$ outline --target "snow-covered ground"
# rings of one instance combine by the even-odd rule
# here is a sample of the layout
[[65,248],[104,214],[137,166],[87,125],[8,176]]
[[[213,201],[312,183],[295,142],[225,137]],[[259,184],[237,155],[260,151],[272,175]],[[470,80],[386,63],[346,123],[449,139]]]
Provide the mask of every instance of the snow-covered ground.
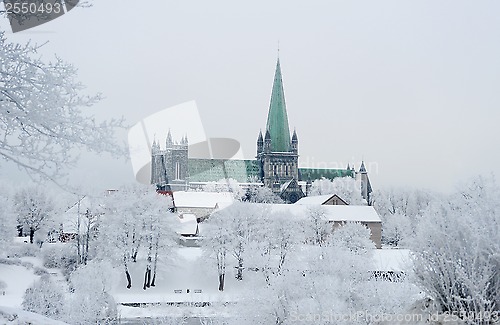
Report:
[[33,283],[37,281],[41,276],[36,273],[44,272],[48,273],[55,281],[65,281],[60,271],[53,269],[48,269],[44,268],[41,259],[34,257],[26,256],[19,258],[7,258],[0,261],[0,281],[6,284],[5,290],[0,291],[0,325],[7,324],[18,324],[55,325],[62,325],[66,323],[50,319],[38,314],[33,313],[22,310],[22,304],[24,293]]
[[41,277],[36,275],[33,270],[21,265],[9,265],[0,263],[0,281],[2,281],[6,284],[5,295],[0,295],[0,306],[3,306],[15,308],[21,308],[24,293],[28,287],[29,287]]
[[[118,305],[118,314],[120,318],[129,320],[162,317],[177,317],[198,318],[229,317],[229,311],[226,303],[232,304],[240,300],[243,295],[251,290],[258,293],[258,288],[251,287],[254,282],[252,278],[259,276],[261,273],[245,272],[245,281],[236,281],[233,269],[227,269],[224,292],[218,291],[218,280],[216,266],[204,256],[203,248],[198,247],[175,247],[169,260],[159,264],[157,273],[156,286],[143,290],[143,284],[145,265],[143,260],[129,266],[132,279],[132,289],[126,289],[126,279],[124,271],[116,268],[117,279],[111,293]],[[43,318],[37,319],[35,314],[23,312],[22,307],[23,295],[27,288],[40,278],[40,271],[47,273],[57,282],[66,282],[59,270],[44,268],[40,257],[28,257],[3,259],[11,264],[0,264],[0,280],[6,283],[5,295],[0,295],[0,303],[3,323],[8,324],[8,319],[13,319],[14,315],[18,315],[16,319],[26,322],[33,320],[32,324],[63,324],[61,323],[49,323],[48,319]],[[374,250],[373,259],[377,270],[392,270],[403,271],[407,266],[409,252],[405,250]],[[302,247],[304,251],[297,255],[296,266],[305,262],[302,257],[306,255],[315,254],[313,247]],[[391,283],[387,285],[395,286],[399,284]]]
[[0,325],[5,325],[9,324],[16,325],[67,325],[69,324],[59,321],[53,320],[38,314],[25,311],[18,308],[4,307],[0,305]]
[[173,251],[177,254],[171,262],[160,265],[157,273],[156,286],[143,291],[144,263],[137,262],[137,264],[133,263],[130,267],[130,271],[132,278],[132,288],[126,289],[126,280],[124,272],[119,274],[121,275],[116,287],[112,292],[115,299],[118,303],[156,303],[189,302],[226,302],[235,300],[241,288],[228,269],[226,280],[226,289],[223,293],[218,291],[218,279],[215,265],[211,268],[208,262],[202,256],[202,248],[196,247],[179,247]]

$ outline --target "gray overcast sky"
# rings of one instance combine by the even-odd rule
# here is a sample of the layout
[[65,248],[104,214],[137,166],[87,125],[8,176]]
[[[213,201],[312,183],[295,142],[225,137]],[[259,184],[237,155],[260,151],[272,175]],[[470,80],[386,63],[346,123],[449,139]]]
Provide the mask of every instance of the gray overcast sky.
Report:
[[[88,9],[78,8],[56,20],[25,32],[7,35],[10,41],[49,42],[42,52],[48,59],[54,53],[78,66],[80,78],[91,92],[102,92],[107,98],[91,109],[100,119],[123,115],[130,125],[157,111],[195,99],[208,137],[229,137],[240,141],[245,156],[254,157],[258,132],[265,127],[279,40],[280,54],[290,126],[298,131],[301,165],[336,167],[355,162],[357,169],[363,157],[367,163],[374,188],[406,185],[449,191],[460,181],[479,174],[490,175],[499,166],[500,76],[500,1],[451,0],[447,1],[380,1],[229,1],[101,0]],[[134,178],[129,163],[84,154],[79,169],[73,170],[73,180],[105,187],[115,187]],[[12,178],[14,174],[3,170],[0,178]],[[3,19],[0,26],[7,29],[7,20]]]

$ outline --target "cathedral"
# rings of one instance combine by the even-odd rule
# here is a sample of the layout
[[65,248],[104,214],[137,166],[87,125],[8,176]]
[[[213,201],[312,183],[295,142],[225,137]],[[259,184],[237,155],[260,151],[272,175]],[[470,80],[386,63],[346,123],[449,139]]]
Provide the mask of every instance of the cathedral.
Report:
[[358,179],[361,195],[369,204],[372,190],[366,169],[363,162],[358,172],[348,166],[344,169],[318,168],[307,168],[299,167],[299,157],[298,136],[295,129],[291,135],[288,121],[280,62],[278,57],[274,78],[265,132],[260,131],[258,135],[256,159],[246,160],[206,158],[189,158],[189,147],[187,135],[179,141],[174,141],[169,130],[165,144],[165,149],[161,149],[160,144],[155,140],[152,146],[151,171],[151,183],[157,185],[158,189],[166,191],[186,190],[199,187],[209,182],[219,181],[223,179],[233,179],[245,186],[266,186],[288,203],[294,203],[301,198],[308,195],[313,181],[321,178],[332,179],[339,177],[352,177]]

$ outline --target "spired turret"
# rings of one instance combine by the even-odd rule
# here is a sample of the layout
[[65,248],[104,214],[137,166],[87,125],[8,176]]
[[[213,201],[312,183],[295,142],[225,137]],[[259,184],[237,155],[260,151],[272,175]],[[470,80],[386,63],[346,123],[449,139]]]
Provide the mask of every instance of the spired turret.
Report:
[[266,132],[264,140],[264,152],[271,152],[271,136],[269,130],[266,130]]
[[166,149],[172,148],[173,144],[172,136],[171,133],[170,129],[169,129],[166,140]]
[[298,153],[298,138],[295,128],[294,130],[291,143],[291,151],[295,152],[293,153]]
[[371,205],[371,197],[372,189],[366,168],[365,167],[364,161],[362,161],[359,171],[360,179],[361,192],[361,196],[367,201],[368,205]]
[[263,138],[262,133],[263,132],[259,131],[259,134],[257,142],[257,155],[258,155],[263,152],[264,142]]

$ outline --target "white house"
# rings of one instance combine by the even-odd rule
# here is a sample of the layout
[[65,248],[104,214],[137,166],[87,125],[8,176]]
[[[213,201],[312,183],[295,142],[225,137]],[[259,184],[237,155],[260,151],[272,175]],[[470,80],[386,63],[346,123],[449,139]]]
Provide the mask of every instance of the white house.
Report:
[[199,220],[202,220],[209,216],[212,212],[220,206],[226,206],[232,204],[234,201],[232,193],[226,192],[209,192],[187,191],[175,191],[173,194],[173,202],[177,212],[181,214],[187,213],[196,215]]

